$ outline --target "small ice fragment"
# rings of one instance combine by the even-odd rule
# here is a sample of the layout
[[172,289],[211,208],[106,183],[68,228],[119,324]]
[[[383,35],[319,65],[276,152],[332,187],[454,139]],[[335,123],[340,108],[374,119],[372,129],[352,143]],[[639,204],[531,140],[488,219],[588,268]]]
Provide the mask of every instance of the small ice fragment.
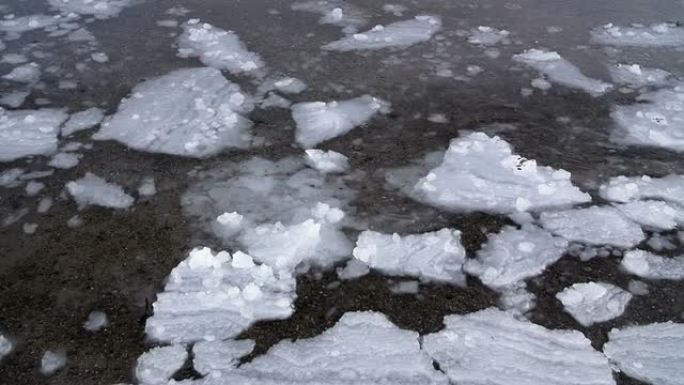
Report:
[[155,195],[157,191],[154,178],[152,177],[145,177],[142,181],[138,188],[138,194],[141,196],[151,196]]
[[61,136],[64,137],[71,135],[75,132],[91,128],[100,123],[104,117],[104,111],[99,108],[94,107],[72,114],[69,119],[63,126],[61,130]]
[[613,285],[601,282],[589,282],[587,283],[577,283],[565,289],[557,294],[556,298],[563,304],[565,311],[572,315],[580,324],[586,327],[590,326],[595,323],[605,322],[620,316],[623,312],[632,298],[632,294]]
[[138,358],[135,371],[135,376],[140,383],[146,385],[160,385],[165,384],[169,381],[173,374],[181,368],[187,359],[188,355],[186,348],[180,345],[169,345],[171,346],[156,347],[151,349],[144,353]]
[[400,281],[393,284],[389,288],[390,292],[396,295],[399,294],[419,294],[419,281]]
[[3,358],[11,353],[14,347],[14,345],[11,340],[1,333],[0,334],[0,362],[1,362]]
[[628,272],[643,278],[652,279],[677,280],[684,279],[684,256],[670,257],[659,256],[644,250],[637,249],[626,252],[620,266]]
[[57,136],[59,132],[59,126],[67,119],[68,115],[62,111],[56,109],[22,110],[11,111],[0,108],[0,162],[10,161],[31,155],[48,155],[54,153],[57,148]]
[[344,155],[334,151],[326,151],[315,149],[305,149],[306,157],[305,158],[307,165],[325,174],[330,173],[341,173],[346,171],[348,167],[348,158]]
[[69,169],[77,166],[80,160],[80,155],[78,154],[63,152],[61,152],[54,155],[51,159],[48,165],[59,169]]
[[338,268],[337,273],[338,277],[343,280],[350,280],[355,279],[368,274],[370,271],[370,267],[365,263],[355,258],[348,261],[344,268]]
[[41,359],[40,365],[40,372],[45,376],[50,376],[66,366],[67,361],[67,357],[65,351],[45,351]]
[[92,311],[89,315],[87,320],[84,323],[83,327],[88,331],[92,332],[96,332],[100,330],[108,325],[108,320],[107,316],[104,312],[100,311]]
[[30,181],[26,184],[25,189],[27,196],[31,197],[36,195],[45,188],[45,184],[41,182],[31,181]]
[[327,44],[322,47],[324,50],[343,51],[378,49],[390,47],[406,47],[429,40],[435,33],[441,29],[441,20],[438,16],[420,15],[412,19],[392,23],[380,28],[376,27],[361,34],[349,35],[339,40]]
[[69,193],[79,205],[80,207],[84,207],[88,205],[94,205],[118,209],[124,209],[130,207],[134,202],[134,198],[124,192],[120,186],[114,184],[108,183],[103,179],[91,173],[87,173],[84,177],[67,183],[66,187]]

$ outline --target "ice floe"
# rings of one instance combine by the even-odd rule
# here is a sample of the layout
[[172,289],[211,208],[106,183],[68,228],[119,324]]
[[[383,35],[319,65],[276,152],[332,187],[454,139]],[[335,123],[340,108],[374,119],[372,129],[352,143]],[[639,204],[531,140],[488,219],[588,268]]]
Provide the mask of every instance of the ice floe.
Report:
[[385,26],[379,25],[365,32],[352,34],[341,39],[327,44],[322,47],[323,49],[337,51],[369,50],[393,47],[407,47],[421,42],[428,41],[435,33],[441,29],[441,20],[438,16],[420,15],[412,19],[392,23]]
[[509,42],[509,38],[510,32],[506,30],[501,30],[494,28],[486,26],[480,26],[471,30],[468,35],[468,42],[472,44],[479,45],[490,46],[495,45],[501,43]]
[[525,64],[546,75],[550,80],[568,87],[582,90],[592,95],[597,96],[606,92],[612,88],[612,85],[599,80],[590,78],[581,73],[577,67],[562,57],[556,52],[537,49],[529,49],[523,53],[512,56],[514,60]]
[[368,15],[361,9],[345,1],[339,0],[312,0],[314,1],[295,2],[290,8],[295,11],[302,11],[321,14],[319,23],[339,26],[345,28],[342,30],[346,33],[352,33],[357,31],[361,27],[367,23]]
[[413,276],[425,281],[441,281],[465,286],[465,276],[461,269],[466,257],[465,250],[461,243],[461,235],[459,231],[445,228],[438,231],[419,234],[412,234],[401,236],[397,234],[385,234],[373,231],[365,231],[360,234],[353,252],[353,257],[365,263],[370,267],[391,275],[408,276]]
[[74,113],[70,117],[63,126],[61,130],[61,136],[64,137],[71,135],[75,132],[91,128],[100,123],[104,118],[104,112],[101,108],[93,107],[88,109]]
[[637,249],[626,252],[620,266],[628,272],[643,278],[653,279],[676,280],[684,279],[684,256],[670,257],[660,256],[644,250]]
[[129,98],[123,100],[114,116],[102,124],[100,129],[92,138],[100,140],[116,140],[137,150],[193,157],[202,157],[209,156],[231,147],[244,148],[249,145],[251,137],[249,130],[251,122],[240,114],[248,113],[253,108],[251,99],[241,91],[237,85],[226,80],[217,69],[209,68],[191,68],[178,70],[158,78],[146,81],[134,88]]
[[599,44],[618,46],[654,47],[663,46],[684,46],[684,29],[681,25],[677,25],[672,23],[661,23],[648,26],[638,25],[627,27],[616,26],[612,24],[608,24],[592,30],[592,41]]
[[684,385],[684,324],[668,322],[637,326],[633,326],[611,330],[608,336],[609,341],[604,345],[603,350],[610,362],[616,366],[618,370],[633,378],[654,385]]
[[154,178],[150,177],[145,177],[142,182],[138,188],[138,194],[141,196],[151,196],[155,195],[157,191]]
[[613,385],[614,383],[608,361],[603,355],[592,348],[590,341],[577,331],[571,330],[551,330],[529,322],[517,320],[509,313],[492,308],[462,316],[458,315],[447,316],[444,321],[445,327],[442,331],[425,336],[423,340],[423,349],[438,363],[440,368],[453,383],[475,385],[499,385],[515,384],[538,385],[590,385]]
[[228,340],[222,341],[218,340],[216,341],[201,341],[194,344],[192,349],[193,355],[193,368],[202,375],[206,376],[234,369],[238,366],[240,358],[248,354],[253,350],[255,343],[250,340]]
[[62,111],[56,109],[22,110],[11,111],[0,108],[0,161],[9,161],[31,155],[49,155],[55,152],[57,148],[57,139],[60,125],[67,119],[68,115]]
[[44,352],[40,362],[40,372],[45,376],[49,376],[55,373],[65,367],[67,363],[67,357],[65,352],[61,350],[59,351],[53,351],[49,350]]
[[31,84],[38,82],[40,79],[41,74],[40,67],[38,64],[32,62],[15,67],[12,71],[2,76],[3,79],[9,80],[15,82]]
[[323,173],[341,173],[346,171],[348,167],[348,158],[344,155],[334,151],[326,151],[314,149],[309,149],[304,151],[306,155],[305,162],[311,167]]
[[545,212],[540,215],[540,223],[545,229],[570,241],[598,246],[605,245],[627,248],[633,247],[645,239],[645,235],[640,226],[626,217],[616,208],[609,206],[594,206],[586,208],[552,212]]
[[684,208],[677,205],[661,201],[646,200],[644,201],[636,201],[614,205],[620,212],[628,218],[644,227],[657,230],[672,230],[679,226],[684,225]]
[[47,0],[48,3],[54,8],[65,14],[93,15],[97,18],[107,18],[116,16],[120,13],[122,9],[133,4],[135,0]]
[[295,138],[298,144],[306,148],[311,148],[320,143],[347,133],[356,127],[365,124],[377,113],[387,113],[389,109],[389,103],[369,95],[365,95],[357,98],[339,101],[324,102],[320,101],[299,103],[292,106],[292,115],[296,125],[296,133]]
[[675,203],[684,206],[684,175],[671,174],[666,176],[658,178],[647,176],[646,175],[633,177],[620,176],[612,178],[606,183],[600,186],[599,191],[600,196],[607,200],[617,202],[629,202],[634,200],[649,199],[657,199]]
[[592,199],[573,185],[570,179],[570,173],[561,169],[556,170],[545,166],[538,166],[536,161],[526,159],[512,153],[511,145],[498,137],[490,137],[483,133],[475,133],[462,137],[453,139],[440,164],[419,181],[409,193],[416,198],[432,205],[454,211],[482,211],[496,213],[513,213],[523,211],[535,211],[586,202]]
[[582,325],[586,327],[590,326],[595,323],[605,322],[620,316],[626,308],[633,295],[616,286],[607,283],[599,282],[589,282],[587,283],[577,283],[556,294],[556,298],[563,304],[565,311],[571,315]]
[[134,202],[134,198],[124,192],[120,186],[106,182],[106,180],[91,173],[86,173],[85,177],[66,183],[66,189],[80,207],[84,207],[89,205],[93,205],[118,209],[124,209],[132,206]]
[[135,373],[136,378],[141,385],[160,385],[167,384],[175,372],[181,368],[187,359],[188,353],[185,347],[178,345],[155,347],[144,353],[139,357],[136,364]]
[[59,152],[52,157],[48,164],[49,166],[54,167],[60,169],[69,169],[77,166],[80,160],[80,156],[77,154],[63,152]]
[[209,248],[196,248],[190,252],[188,258],[175,267],[169,277],[163,292],[158,294],[157,299],[153,306],[154,313],[147,321],[145,330],[148,336],[154,340],[166,343],[187,343],[204,340],[209,341],[234,337],[258,320],[281,319],[289,317],[293,312],[292,303],[295,297],[295,281],[291,276],[277,277],[272,268],[264,264],[255,264],[250,256],[239,251],[231,255],[224,251],[214,254]]
[[184,32],[178,37],[178,55],[185,58],[190,57],[198,57],[201,62],[208,66],[235,74],[254,71],[265,66],[259,55],[248,50],[237,34],[232,31],[226,31],[207,23],[203,23],[198,19],[191,19],[182,26]]
[[614,82],[625,84],[635,87],[654,86],[663,86],[668,83],[668,79],[671,75],[670,73],[661,69],[653,68],[646,68],[636,64],[618,64],[609,67],[610,74]]

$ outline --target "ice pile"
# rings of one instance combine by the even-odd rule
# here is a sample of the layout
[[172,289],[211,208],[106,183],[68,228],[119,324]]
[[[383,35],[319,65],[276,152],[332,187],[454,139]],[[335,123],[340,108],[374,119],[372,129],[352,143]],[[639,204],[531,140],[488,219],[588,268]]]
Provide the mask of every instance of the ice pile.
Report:
[[157,341],[167,343],[189,343],[194,341],[223,339],[234,337],[258,320],[288,318],[292,312],[292,303],[295,297],[295,281],[291,276],[281,277],[274,275],[274,270],[266,264],[256,265],[251,256],[238,251],[231,255],[224,251],[214,254],[207,248],[198,248],[191,251],[188,257],[173,269],[162,293],[158,294],[153,316],[148,318],[145,330],[148,336]]
[[619,64],[609,67],[610,74],[614,82],[619,83],[626,84],[636,88],[647,86],[663,86],[668,83],[668,79],[671,75],[669,72],[655,68],[646,68],[636,64]]
[[600,196],[607,200],[617,202],[629,202],[634,200],[651,199],[656,199],[674,203],[684,206],[684,175],[671,174],[660,178],[653,178],[649,176],[630,177],[620,176],[612,178],[606,183],[600,186],[599,192]]
[[617,368],[628,376],[653,385],[684,385],[684,324],[668,322],[669,323],[656,323],[648,325],[627,327],[622,329],[612,329],[608,336],[609,340],[604,346],[603,351],[608,358]]
[[544,74],[553,81],[565,86],[582,90],[592,95],[597,96],[606,92],[612,88],[612,85],[599,80],[590,78],[581,73],[577,67],[562,57],[556,52],[537,49],[529,49],[523,53],[512,56],[514,60],[525,64]]
[[204,157],[215,154],[229,147],[247,148],[251,139],[249,129],[252,123],[241,115],[251,111],[253,107],[250,98],[240,91],[240,87],[226,80],[217,69],[209,68],[191,68],[178,70],[158,78],[146,81],[134,88],[129,98],[123,100],[114,116],[102,124],[100,129],[92,138],[100,140],[116,140],[137,150],[193,157]]
[[501,43],[505,43],[509,41],[510,32],[506,30],[498,30],[498,29],[486,26],[480,26],[469,31],[468,42],[472,44],[478,45],[491,46]]
[[136,362],[135,376],[141,385],[162,385],[167,383],[176,371],[180,369],[186,361],[188,354],[186,350],[183,346],[176,345],[166,346],[153,348],[141,355]]
[[423,340],[423,348],[439,365],[453,383],[475,385],[499,385],[518,384],[541,385],[611,385],[615,383],[606,357],[592,348],[590,341],[577,331],[563,330],[550,330],[532,323],[515,319],[510,313],[491,308],[462,316],[454,315],[445,317],[445,327],[442,331],[425,336]]
[[384,234],[373,231],[365,231],[360,234],[353,252],[354,258],[365,263],[370,267],[381,271],[386,274],[417,277],[424,281],[440,281],[460,285],[465,285],[465,276],[461,269],[467,254],[461,243],[461,235],[459,231],[446,228],[438,231],[420,234],[413,234],[402,236],[398,234]]
[[185,30],[178,39],[179,56],[184,58],[191,57],[198,57],[201,62],[208,66],[235,74],[254,71],[264,66],[262,59],[255,53],[248,50],[236,33],[224,30],[207,23],[201,23],[199,19],[191,19],[181,27]]
[[356,32],[359,28],[367,23],[368,16],[363,10],[345,1],[337,0],[312,0],[314,1],[296,2],[290,8],[295,11],[302,11],[321,14],[319,23],[339,26],[345,28],[342,30],[346,33]]
[[384,101],[368,95],[342,101],[322,102],[323,101],[299,103],[292,106],[292,115],[296,125],[296,140],[299,145],[306,148],[311,148],[322,142],[345,134],[358,126],[365,124],[378,112],[387,113],[390,105]]
[[627,105],[618,105],[613,108],[611,115],[618,127],[613,139],[619,142],[634,145],[639,145],[659,147],[681,152],[684,151],[684,107],[684,83],[678,82],[671,88],[666,88],[640,95],[637,99],[638,103]]
[[48,3],[54,8],[65,14],[69,14],[73,13],[83,15],[91,15],[102,19],[116,16],[120,13],[122,9],[133,4],[133,0],[48,0]]
[[619,317],[623,313],[632,297],[632,294],[616,286],[607,283],[599,282],[589,282],[587,283],[576,283],[556,295],[556,298],[563,304],[565,311],[571,315],[582,325],[586,327],[590,326],[595,323],[604,322]]
[[672,257],[663,257],[644,250],[637,249],[626,252],[620,266],[628,272],[643,278],[654,279],[679,280],[684,279],[684,256]]
[[454,211],[482,211],[496,213],[511,213],[531,210],[535,211],[587,202],[592,199],[573,185],[568,172],[537,165],[536,161],[526,159],[512,153],[511,145],[498,137],[490,137],[483,133],[474,133],[467,136],[453,139],[439,166],[433,169],[417,183],[411,193],[415,198],[435,206]]
[[61,136],[66,137],[76,132],[91,128],[100,123],[104,118],[104,110],[94,107],[81,111],[77,112],[71,115],[69,119],[63,126],[61,130]]
[[326,151],[314,149],[309,149],[305,151],[306,156],[305,160],[308,165],[313,168],[324,174],[331,173],[341,173],[347,170],[348,166],[348,158],[344,155],[334,151]]
[[664,46],[684,46],[684,27],[671,23],[661,23],[649,26],[637,25],[626,27],[615,26],[612,24],[607,24],[601,27],[592,30],[592,41],[599,44],[619,46],[653,47]]
[[421,42],[428,41],[435,33],[441,29],[441,20],[438,16],[420,15],[413,19],[391,23],[386,26],[378,25],[366,32],[349,35],[339,40],[326,44],[322,48],[326,50],[340,51],[365,50],[381,49],[391,47],[407,47]]
[[68,115],[63,111],[56,109],[24,110],[10,111],[0,108],[0,161],[10,161],[30,155],[49,155],[56,152],[60,125],[67,119]]
[[93,205],[118,209],[126,209],[133,205],[135,199],[124,192],[120,186],[106,182],[106,180],[91,173],[87,173],[84,177],[67,183],[66,188],[69,193],[81,208],[89,205]]

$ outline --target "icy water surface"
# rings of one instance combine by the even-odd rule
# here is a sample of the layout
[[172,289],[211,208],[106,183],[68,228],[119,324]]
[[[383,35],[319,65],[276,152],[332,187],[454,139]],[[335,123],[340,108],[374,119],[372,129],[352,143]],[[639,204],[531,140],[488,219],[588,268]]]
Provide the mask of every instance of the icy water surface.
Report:
[[684,384],[684,26],[684,3],[678,0],[320,1],[7,0],[0,5],[0,384],[432,384]]

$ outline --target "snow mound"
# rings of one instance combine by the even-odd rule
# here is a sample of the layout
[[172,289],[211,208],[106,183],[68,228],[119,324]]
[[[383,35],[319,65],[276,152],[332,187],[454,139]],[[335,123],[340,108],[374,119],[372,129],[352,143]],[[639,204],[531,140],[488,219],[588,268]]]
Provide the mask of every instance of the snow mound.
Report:
[[345,33],[349,33],[356,32],[359,28],[367,23],[368,15],[361,9],[343,0],[331,0],[327,1],[315,0],[313,1],[297,2],[291,5],[291,9],[295,11],[303,11],[322,15],[318,22],[321,24],[328,24],[342,27]]
[[468,42],[475,45],[492,46],[498,44],[502,42],[508,42],[509,38],[510,32],[506,30],[498,30],[498,29],[486,26],[480,26],[469,31]]
[[668,72],[660,69],[652,68],[644,68],[637,64],[618,64],[609,67],[610,74],[614,82],[629,85],[633,87],[656,86],[665,86],[668,82],[668,78],[672,75]]
[[198,57],[203,64],[220,70],[224,70],[234,74],[254,71],[265,66],[259,55],[248,50],[236,33],[218,28],[207,23],[201,23],[199,19],[192,19],[182,25],[184,31],[178,38],[178,56],[185,58],[192,57]]
[[608,361],[603,355],[592,348],[590,341],[577,331],[563,330],[550,330],[532,323],[515,319],[511,314],[491,308],[463,316],[453,315],[445,317],[445,330],[425,336],[423,342],[423,348],[439,365],[453,383],[475,385],[506,385],[510,384],[533,385],[614,385]]
[[217,69],[209,68],[191,68],[178,70],[158,78],[146,81],[134,88],[130,97],[122,101],[115,115],[108,121],[102,124],[100,129],[92,138],[99,140],[116,140],[130,147],[142,151],[194,157],[206,157],[231,147],[244,148],[248,147],[251,137],[249,130],[251,122],[241,115],[250,112],[253,107],[252,102],[247,95],[241,92],[239,86],[226,80]]
[[668,322],[639,326],[633,326],[620,329],[612,329],[608,336],[609,340],[603,347],[604,353],[615,366],[627,375],[641,381],[656,385],[684,385],[684,379],[684,334],[684,324]]
[[0,162],[10,161],[31,155],[49,155],[56,152],[60,125],[67,119],[68,115],[62,111],[56,109],[24,110],[10,111],[0,108]]
[[448,149],[444,155],[441,165],[433,169],[415,185],[413,195],[418,199],[432,205],[454,211],[482,211],[496,213],[511,213],[531,210],[535,211],[587,202],[591,200],[589,195],[582,192],[572,184],[569,173],[565,170],[537,165],[536,161],[526,159],[512,153],[511,145],[498,137],[490,137],[483,133],[474,133],[467,136],[452,140]]
[[590,326],[595,323],[604,322],[619,317],[623,313],[632,297],[632,294],[616,286],[607,283],[599,282],[590,282],[588,283],[576,283],[556,295],[556,298],[563,304],[565,311],[571,315],[582,325],[586,327]]
[[620,266],[628,272],[643,278],[654,279],[677,280],[684,279],[684,256],[672,257],[663,257],[643,250],[637,249],[626,252]]
[[135,375],[141,385],[158,385],[167,384],[175,372],[181,368],[187,359],[188,354],[184,346],[176,345],[170,345],[172,346],[155,347],[144,353],[139,357],[136,364]]
[[354,258],[365,263],[372,268],[379,270],[387,274],[414,276],[426,281],[440,281],[465,286],[465,276],[461,269],[467,255],[461,243],[461,235],[459,231],[446,228],[438,231],[420,234],[413,234],[402,236],[398,234],[384,234],[373,231],[365,231],[360,234],[353,252]]
[[154,340],[165,343],[187,343],[204,340],[209,341],[234,337],[258,320],[288,318],[293,312],[292,306],[295,296],[295,281],[290,277],[277,277],[270,266],[255,264],[250,256],[239,251],[231,255],[224,250],[214,255],[209,248],[196,248],[190,252],[189,256],[172,270],[163,292],[158,295],[153,307],[154,313],[147,321],[145,330],[148,336]]
[[305,150],[306,155],[305,162],[311,167],[324,174],[331,173],[341,173],[346,171],[348,167],[348,158],[344,155],[334,151],[326,151],[314,149]]
[[594,245],[608,245],[625,248],[633,247],[646,238],[639,225],[626,218],[618,209],[608,206],[593,206],[588,208],[567,210],[554,212],[543,212],[540,217],[540,223],[545,229],[570,241]]
[[525,64],[544,74],[553,81],[568,87],[582,90],[592,95],[597,96],[606,92],[612,88],[612,85],[599,80],[590,78],[581,73],[577,67],[562,57],[556,52],[537,49],[529,49],[523,53],[512,56],[514,60]]
[[299,103],[292,106],[292,115],[296,125],[296,140],[299,145],[305,148],[311,148],[324,141],[346,134],[354,128],[367,123],[377,112],[386,113],[389,108],[389,103],[369,95],[365,95],[360,97],[341,101],[323,102],[309,102]]
[[672,174],[659,178],[653,178],[649,176],[630,177],[620,176],[612,178],[606,183],[600,186],[599,193],[601,197],[607,200],[617,202],[626,202],[643,199],[657,199],[675,203],[684,206],[684,175],[678,175]]
[[104,110],[94,107],[72,114],[69,119],[63,126],[61,130],[61,136],[64,137],[71,135],[75,132],[91,128],[100,123],[104,118]]
[[83,15],[92,15],[98,18],[102,19],[116,16],[120,13],[122,9],[133,4],[134,0],[48,0],[49,5],[65,14],[69,14],[73,13]]
[[118,209],[125,209],[131,207],[134,202],[134,198],[124,192],[120,186],[106,182],[106,180],[91,173],[87,173],[84,177],[67,183],[66,188],[69,193],[81,208],[89,205],[93,205]]
[[519,229],[509,226],[503,228],[501,232],[488,235],[488,240],[477,253],[477,258],[468,260],[464,266],[464,270],[468,273],[478,277],[487,286],[494,289],[502,289],[516,284],[528,278],[541,274],[547,266],[552,264],[562,257],[568,246],[568,242],[563,238],[555,237],[550,233],[533,225],[526,225]]
[[381,49],[391,47],[406,47],[429,40],[435,33],[441,29],[441,20],[438,16],[420,15],[413,19],[391,23],[386,26],[378,25],[371,29],[362,33],[356,33],[345,37],[341,39],[327,44],[322,47],[324,50],[343,51]]
[[624,27],[607,24],[601,27],[593,29],[591,33],[593,42],[598,44],[618,46],[653,47],[681,46],[684,45],[684,27],[671,23],[661,23],[648,26],[640,26]]

